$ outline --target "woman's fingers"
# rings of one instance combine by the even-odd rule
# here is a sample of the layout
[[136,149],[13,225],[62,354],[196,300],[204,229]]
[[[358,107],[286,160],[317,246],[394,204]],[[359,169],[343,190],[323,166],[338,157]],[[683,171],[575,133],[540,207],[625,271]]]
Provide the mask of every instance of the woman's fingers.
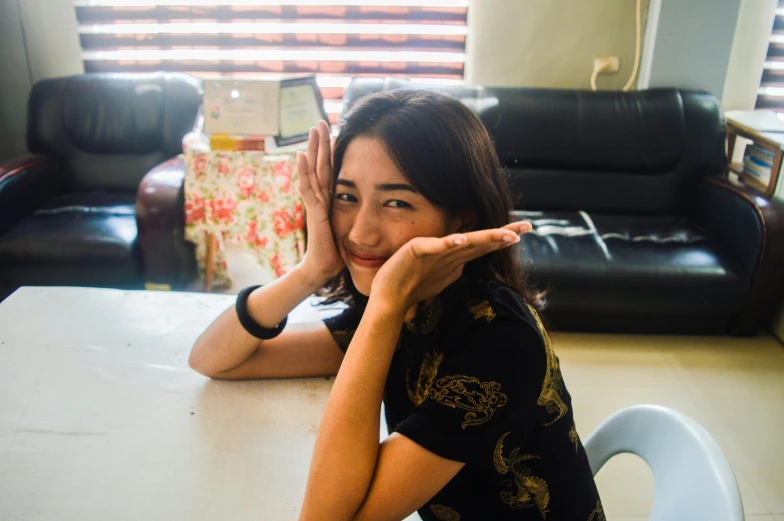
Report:
[[528,233],[532,231],[532,224],[528,221],[517,221],[504,226],[503,229],[511,230],[519,235],[524,235],[522,234]]
[[502,228],[481,230],[470,232],[463,234],[456,234],[457,245],[466,250],[483,247],[493,249],[493,247],[504,247],[519,241],[519,236],[532,231],[532,226],[530,222],[526,221],[519,221],[506,225]]
[[522,226],[516,226],[512,229],[504,228],[483,230],[449,235],[442,238],[434,238],[422,237],[412,240],[411,246],[414,254],[418,259],[431,255],[448,254],[470,260],[497,249],[519,242],[519,236],[516,231]]
[[305,155],[305,152],[297,152],[297,172],[299,172],[299,191],[303,198],[306,197],[306,192],[311,192],[310,179],[308,176],[308,156]]
[[449,255],[456,260],[464,263],[473,260],[493,251],[515,244],[520,240],[519,235],[514,231],[504,228],[496,229],[484,230],[453,235],[445,237],[445,244],[450,250]]
[[309,136],[307,152],[307,173],[311,189],[319,202],[328,202],[329,194],[322,189],[317,171],[317,165],[319,157],[320,141],[319,131],[315,128],[311,128],[309,132]]
[[449,248],[441,238],[425,237],[418,237],[410,241],[411,250],[414,257],[421,260],[429,256],[447,252]]
[[318,134],[319,138],[318,155],[318,162],[316,168],[320,185],[322,192],[331,193],[332,173],[332,158],[330,141],[329,128],[326,122],[322,120],[318,124]]
[[307,158],[309,170],[315,173],[317,165],[319,143],[319,139],[318,132],[315,128],[311,127],[309,130],[308,144],[307,149]]
[[[494,249],[508,245],[519,240],[518,236],[512,232],[498,229],[492,230],[483,230],[482,233],[476,232],[471,232],[464,234],[454,234],[441,238],[421,237],[411,240],[412,255],[419,259],[434,255],[449,255],[463,257],[468,259],[480,256]],[[507,241],[503,241],[503,237],[508,237]]]
[[312,189],[310,181],[310,177],[308,174],[308,163],[306,154],[300,151],[301,152],[297,152],[297,167],[299,174],[299,187],[300,195],[308,206],[317,203],[317,199]]
[[[497,246],[502,247],[519,241],[519,235],[514,231],[504,228],[492,229],[475,231],[456,235],[457,245],[465,249],[471,249],[486,246]],[[462,240],[464,237],[465,241]]]

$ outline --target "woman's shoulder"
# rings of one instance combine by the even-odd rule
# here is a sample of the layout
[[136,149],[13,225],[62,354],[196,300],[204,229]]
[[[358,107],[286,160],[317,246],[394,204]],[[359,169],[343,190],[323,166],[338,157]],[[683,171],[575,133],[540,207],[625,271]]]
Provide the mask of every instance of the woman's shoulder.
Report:
[[533,305],[526,300],[524,296],[511,287],[495,280],[479,279],[472,279],[463,282],[462,286],[457,290],[460,298],[454,299],[462,305],[464,313],[473,323],[484,324],[516,322],[522,322],[539,330],[538,316]]
[[452,303],[452,325],[462,338],[487,341],[486,346],[502,349],[536,348],[544,345],[547,334],[535,309],[521,294],[509,286],[493,280],[475,279],[465,281],[455,292]]
[[520,382],[533,382],[540,387],[547,371],[550,350],[548,338],[532,305],[525,298],[512,288],[494,281],[470,281],[462,287],[459,295],[451,301],[451,316],[447,325],[450,329],[440,344],[443,356],[443,373],[470,375],[482,381],[493,381],[505,386],[519,387]]

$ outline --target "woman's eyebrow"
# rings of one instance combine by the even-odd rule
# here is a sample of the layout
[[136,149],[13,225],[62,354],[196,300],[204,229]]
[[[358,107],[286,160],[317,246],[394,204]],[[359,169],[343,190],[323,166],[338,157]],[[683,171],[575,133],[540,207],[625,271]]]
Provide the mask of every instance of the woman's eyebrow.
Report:
[[411,192],[415,194],[419,194],[411,185],[404,183],[385,183],[383,184],[375,184],[375,188],[380,191],[398,191],[402,190]]
[[336,185],[346,186],[344,187],[356,189],[356,184],[352,181],[344,179],[337,179],[335,182]]
[[[418,195],[418,191],[410,185],[406,183],[384,183],[378,184],[377,182],[374,186],[376,190],[388,192],[391,191],[408,191]],[[346,179],[337,179],[335,184],[349,188],[356,189],[356,185],[353,181]]]

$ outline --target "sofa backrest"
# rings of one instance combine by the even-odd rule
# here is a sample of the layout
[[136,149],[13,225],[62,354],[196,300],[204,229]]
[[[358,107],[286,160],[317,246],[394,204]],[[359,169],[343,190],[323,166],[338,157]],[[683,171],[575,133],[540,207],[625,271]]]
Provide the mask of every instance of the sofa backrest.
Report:
[[435,90],[457,97],[479,116],[493,139],[498,156],[509,177],[517,209],[538,210],[582,210],[606,213],[661,214],[682,214],[697,180],[707,175],[720,175],[726,169],[725,124],[718,100],[710,94],[669,88],[630,92],[619,92],[461,86],[424,85],[398,79],[365,78],[353,80],[344,97],[344,114],[360,98],[370,93],[397,88],[421,88]]
[[161,73],[143,74],[111,74],[95,73],[43,80],[34,85],[29,98],[27,139],[30,152],[54,156],[62,162],[70,191],[135,192],[146,172],[164,160],[181,153],[183,136],[193,128],[201,101],[201,83],[198,79],[182,74]]

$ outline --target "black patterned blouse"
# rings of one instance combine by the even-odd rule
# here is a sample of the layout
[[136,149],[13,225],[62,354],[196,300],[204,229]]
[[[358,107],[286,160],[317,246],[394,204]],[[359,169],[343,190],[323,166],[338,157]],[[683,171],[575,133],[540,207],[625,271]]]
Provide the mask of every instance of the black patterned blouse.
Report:
[[[496,282],[461,281],[451,286],[428,306],[420,308],[414,321],[403,327],[386,382],[384,402],[388,427],[440,456],[466,464],[450,482],[418,511],[423,521],[490,521],[525,520],[604,521],[605,516],[583,446],[576,432],[570,401],[551,342],[535,311],[519,294]],[[347,349],[361,316],[365,301],[324,322],[342,349]]]

